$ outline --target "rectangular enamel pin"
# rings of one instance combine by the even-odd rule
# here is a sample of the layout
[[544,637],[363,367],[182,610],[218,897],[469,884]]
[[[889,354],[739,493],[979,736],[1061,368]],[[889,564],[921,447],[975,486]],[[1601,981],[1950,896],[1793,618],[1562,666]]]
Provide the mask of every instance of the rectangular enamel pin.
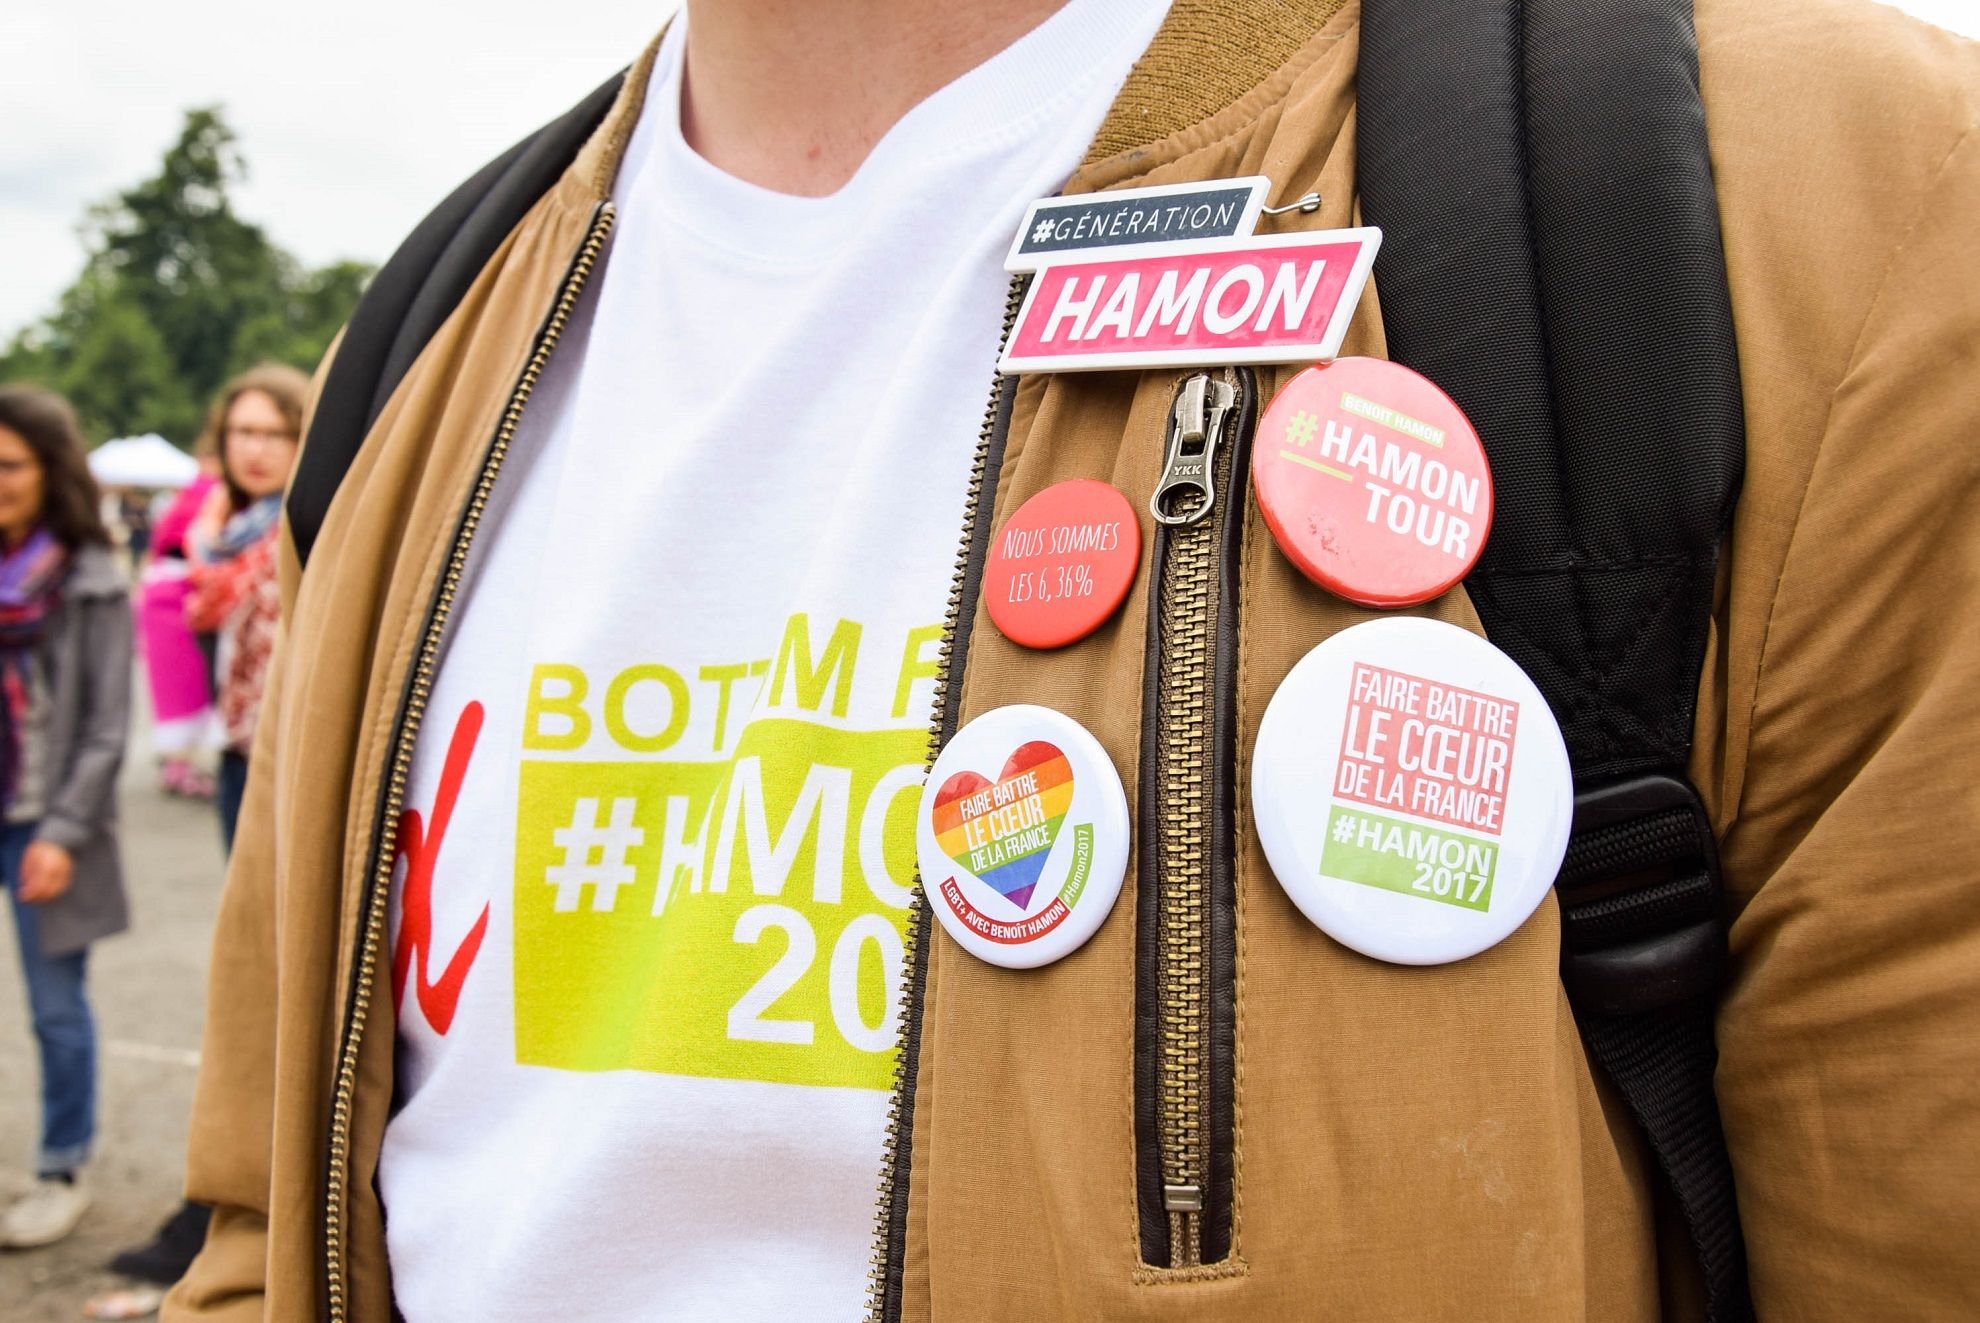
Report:
[[1125,255],[1101,251],[1059,255],[1033,278],[999,364],[1001,373],[1045,372],[1329,361],[1336,356],[1382,240],[1378,227],[1358,227],[1291,234],[1177,242],[1145,246]]
[[1078,252],[1105,251],[1118,255],[1121,250],[1152,243],[1228,238],[1253,232],[1271,181],[1262,175],[1045,198],[1031,204],[1018,231],[1004,267],[1012,273],[1036,271]]

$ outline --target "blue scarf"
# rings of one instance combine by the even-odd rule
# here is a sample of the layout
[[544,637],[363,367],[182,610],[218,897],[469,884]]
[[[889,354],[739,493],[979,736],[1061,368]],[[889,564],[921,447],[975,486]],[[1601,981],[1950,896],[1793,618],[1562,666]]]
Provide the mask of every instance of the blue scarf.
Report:
[[261,540],[278,521],[283,503],[278,492],[259,499],[230,517],[223,526],[219,536],[206,548],[208,559],[215,562],[231,560]]

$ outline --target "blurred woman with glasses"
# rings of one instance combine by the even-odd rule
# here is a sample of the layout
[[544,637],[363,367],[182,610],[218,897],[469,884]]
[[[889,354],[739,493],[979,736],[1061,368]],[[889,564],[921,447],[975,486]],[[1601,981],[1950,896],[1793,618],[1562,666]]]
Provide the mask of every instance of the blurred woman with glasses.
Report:
[[[222,838],[229,852],[247,778],[248,757],[269,669],[279,613],[276,548],[283,492],[297,453],[307,386],[305,375],[289,366],[263,363],[230,381],[215,402],[196,452],[218,455],[220,475],[184,536],[190,587],[185,603],[185,621],[199,639],[213,641],[213,684],[225,743],[215,788]],[[125,1250],[110,1261],[113,1270],[167,1286],[181,1276],[204,1241],[210,1210],[186,1201],[162,1225],[151,1242]]]
[[125,748],[132,667],[132,623],[126,584],[111,551],[74,415],[62,398],[30,386],[0,386],[0,802],[0,875],[9,893],[41,1070],[41,1125],[35,1185],[0,1215],[0,1246],[22,1248],[53,1243],[73,1230],[89,1203],[80,1175],[95,1138],[97,1083],[95,1027],[86,991],[86,963],[90,943],[125,929],[128,919],[117,841],[116,784]]
[[217,795],[223,838],[229,850],[246,780],[248,755],[268,671],[279,610],[275,549],[282,495],[297,452],[307,384],[304,374],[287,366],[265,363],[237,377],[224,389],[208,423],[221,463],[222,481],[213,488],[187,536],[192,588],[186,607],[188,624],[197,632],[217,635],[216,690],[226,745],[219,770]]

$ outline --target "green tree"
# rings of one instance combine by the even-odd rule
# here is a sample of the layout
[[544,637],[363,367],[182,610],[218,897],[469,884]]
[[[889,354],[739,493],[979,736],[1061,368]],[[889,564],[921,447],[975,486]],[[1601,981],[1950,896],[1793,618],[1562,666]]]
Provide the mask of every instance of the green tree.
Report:
[[349,261],[310,271],[233,209],[230,190],[246,177],[246,163],[219,107],[191,109],[155,175],[90,209],[82,229],[88,256],[84,270],[45,318],[18,334],[0,355],[0,380],[34,379],[69,394],[94,438],[154,430],[183,445],[193,441],[209,399],[230,375],[257,361],[272,358],[312,370],[356,301],[373,268]]
[[165,340],[142,306],[121,283],[112,285],[106,295],[93,300],[87,331],[74,342],[73,352],[48,377],[49,384],[66,395],[76,409],[87,435],[100,438],[120,433],[126,418],[149,419],[141,428],[171,436],[192,436],[199,424],[198,406],[179,385],[180,375]]
[[264,310],[243,324],[236,336],[234,357],[240,361],[276,360],[294,363],[308,370],[315,366],[357,302],[374,269],[366,263],[343,261],[300,274],[288,282],[281,305]]

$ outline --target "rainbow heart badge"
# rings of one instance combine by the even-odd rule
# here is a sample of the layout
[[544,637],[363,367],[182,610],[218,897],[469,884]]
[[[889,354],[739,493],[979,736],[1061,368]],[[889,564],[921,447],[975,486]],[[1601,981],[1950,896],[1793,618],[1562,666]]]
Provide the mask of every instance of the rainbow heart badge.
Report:
[[970,769],[951,775],[937,790],[933,810],[936,837],[944,853],[955,863],[983,880],[1022,913],[1027,909],[1071,803],[1076,785],[1073,770],[1063,751],[1047,740],[1034,740],[1019,747],[1010,756],[995,783]]
[[[1128,834],[1125,796],[1111,761],[1091,733],[1061,713],[1029,704],[986,712],[959,731],[937,759],[919,816],[918,850],[925,892],[938,919],[967,949],[993,964],[1029,968],[1061,957],[1088,939],[1110,910],[1125,872]],[[1001,766],[993,779],[981,769]]]

